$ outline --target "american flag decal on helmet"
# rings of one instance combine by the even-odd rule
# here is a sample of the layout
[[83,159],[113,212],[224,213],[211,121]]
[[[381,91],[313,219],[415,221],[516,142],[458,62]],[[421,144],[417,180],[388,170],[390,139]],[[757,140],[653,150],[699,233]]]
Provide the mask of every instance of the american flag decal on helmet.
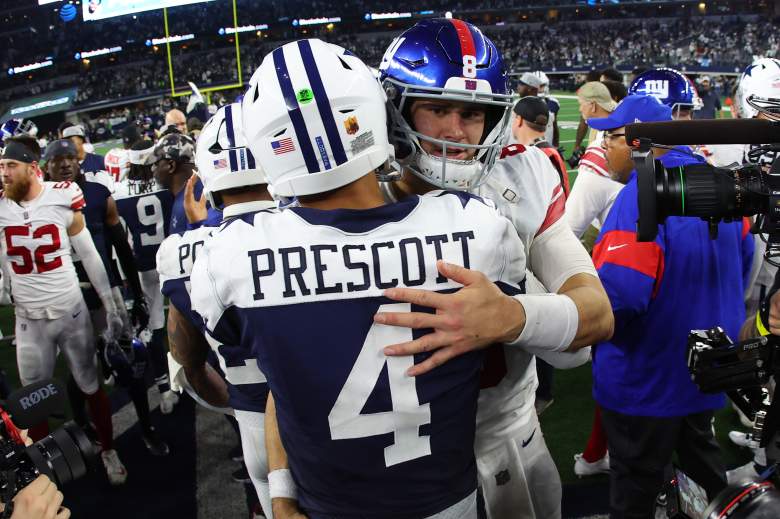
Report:
[[270,143],[275,155],[278,155],[294,151],[295,147],[292,138],[287,137]]

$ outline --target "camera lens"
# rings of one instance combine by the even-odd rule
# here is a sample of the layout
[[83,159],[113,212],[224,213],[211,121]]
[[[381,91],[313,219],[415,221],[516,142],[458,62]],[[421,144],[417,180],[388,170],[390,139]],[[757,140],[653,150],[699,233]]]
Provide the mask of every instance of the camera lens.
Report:
[[725,517],[732,519],[777,519],[780,506],[780,493],[770,481],[742,481],[723,490],[709,505],[702,516],[706,519],[717,519]]
[[765,204],[766,196],[761,179],[761,174],[758,168],[750,167],[734,170],[718,168],[705,164],[699,164],[667,169],[658,163],[656,169],[656,190],[658,202],[657,206],[660,219],[670,216],[694,216],[704,218],[736,218],[753,215],[760,211]]
[[67,422],[62,428],[58,429],[39,441],[27,447],[26,451],[30,459],[39,473],[46,474],[60,487],[65,484],[86,474],[87,470],[95,466],[97,454],[92,444],[81,429],[72,422]]
[[747,166],[733,170],[715,167],[705,164],[697,164],[666,169],[659,161],[645,160],[637,163],[639,196],[639,241],[653,241],[657,232],[657,224],[670,216],[686,216],[717,220],[724,219],[735,219],[747,216],[766,213],[768,208],[768,189],[763,180],[762,172],[758,166]]

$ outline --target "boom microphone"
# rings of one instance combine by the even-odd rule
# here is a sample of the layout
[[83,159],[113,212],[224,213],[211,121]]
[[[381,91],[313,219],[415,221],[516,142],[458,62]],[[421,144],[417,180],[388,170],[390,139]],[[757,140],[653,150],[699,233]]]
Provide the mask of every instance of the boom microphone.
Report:
[[655,144],[673,145],[698,144],[761,144],[780,143],[780,122],[757,119],[721,119],[711,120],[675,121],[626,124],[626,138],[628,143],[633,146],[638,146],[633,142],[641,137],[649,139]]
[[26,429],[45,421],[50,415],[63,412],[65,405],[65,394],[60,383],[53,378],[25,386],[15,391],[6,399],[5,408],[9,413],[14,424],[21,429]]

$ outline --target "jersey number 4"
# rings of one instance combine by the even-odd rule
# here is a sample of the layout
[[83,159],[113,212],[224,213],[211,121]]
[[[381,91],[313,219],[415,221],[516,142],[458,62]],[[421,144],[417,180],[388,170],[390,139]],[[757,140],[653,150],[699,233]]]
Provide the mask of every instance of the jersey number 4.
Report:
[[[58,227],[53,224],[46,224],[34,230],[27,226],[10,226],[5,228],[5,236],[8,257],[19,257],[22,262],[10,261],[15,273],[20,275],[29,274],[36,270],[39,274],[54,270],[62,265],[62,257],[57,257],[49,261],[46,260],[45,255],[57,252],[61,246],[61,240]],[[13,245],[14,237],[27,237],[31,235],[36,240],[49,236],[52,243],[39,245],[33,252],[25,246]]]
[[[414,364],[413,356],[387,357],[382,350],[387,346],[412,340],[412,329],[376,324],[372,324],[355,363],[328,416],[332,440],[354,439],[393,433],[395,442],[384,449],[385,463],[387,467],[426,456],[431,454],[430,436],[420,436],[419,427],[431,422],[430,403],[420,405],[416,387],[416,379],[406,375],[405,371]],[[392,411],[365,414],[361,413],[376,384],[386,364],[392,403]],[[408,302],[380,305],[378,312],[408,312],[412,308]]]

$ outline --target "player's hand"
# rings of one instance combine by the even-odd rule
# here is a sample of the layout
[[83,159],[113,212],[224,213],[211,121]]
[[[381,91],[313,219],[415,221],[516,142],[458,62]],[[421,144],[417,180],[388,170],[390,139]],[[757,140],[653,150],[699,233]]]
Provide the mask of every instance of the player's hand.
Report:
[[197,175],[193,174],[186,183],[183,205],[187,219],[190,224],[201,222],[207,219],[208,214],[206,206],[206,198],[203,193],[198,201],[195,198],[195,186],[199,179]]
[[41,475],[20,491],[13,499],[14,509],[10,519],[66,519],[70,517],[70,512],[67,508],[61,507],[63,500],[63,495],[46,475]]
[[769,307],[769,315],[768,324],[770,333],[774,335],[780,335],[780,291],[775,291],[771,297]]
[[272,503],[273,517],[276,519],[305,519],[308,517],[300,511],[297,505],[297,501],[292,499],[282,498],[272,498]]
[[122,335],[124,325],[122,319],[116,311],[110,311],[106,313],[106,328],[104,334],[104,338],[107,343],[114,342]]
[[378,323],[415,329],[432,328],[433,332],[412,341],[388,346],[384,350],[386,355],[395,356],[406,355],[437,350],[428,359],[410,368],[406,373],[411,376],[421,375],[457,356],[496,343],[510,342],[519,335],[525,324],[525,313],[521,304],[504,293],[482,273],[440,261],[436,262],[439,272],[446,277],[465,286],[453,294],[440,294],[432,291],[403,288],[386,289],[385,296],[395,301],[404,302],[436,309],[435,314],[420,312],[396,313],[377,313],[373,320]]
[[130,313],[131,321],[136,330],[142,330],[147,327],[150,319],[148,304],[143,296],[135,297]]

